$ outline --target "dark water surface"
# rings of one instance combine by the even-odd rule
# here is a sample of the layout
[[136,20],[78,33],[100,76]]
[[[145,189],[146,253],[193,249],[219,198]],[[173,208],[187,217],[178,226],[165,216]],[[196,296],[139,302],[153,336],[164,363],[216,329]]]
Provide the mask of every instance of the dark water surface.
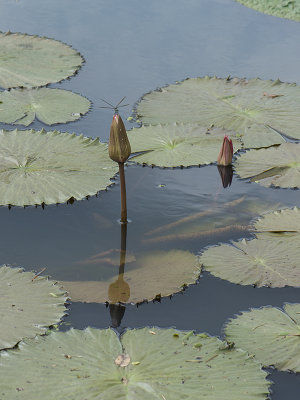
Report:
[[[111,111],[98,108],[102,98],[114,103],[126,95],[130,107],[121,111],[124,121],[130,114],[135,102],[146,92],[184,78],[208,75],[271,79],[300,83],[300,23],[263,15],[230,0],[175,0],[153,1],[51,0],[0,0],[0,30],[33,34],[55,38],[71,45],[83,55],[86,62],[76,76],[50,87],[61,87],[86,96],[93,102],[93,109],[79,121],[65,125],[54,126],[59,130],[80,133],[107,141],[112,115]],[[216,227],[224,218],[230,222],[247,225],[253,216],[276,206],[300,206],[300,192],[293,190],[269,189],[234,178],[231,188],[223,189],[216,166],[172,170],[129,165],[126,171],[128,190],[128,214],[132,222],[128,225],[127,248],[131,252],[178,248],[198,253],[206,246],[251,235],[238,231],[222,234],[212,234],[194,239],[152,243],[145,242],[146,233],[160,226],[208,209],[214,210],[210,220],[195,220],[191,230],[204,223],[207,231]],[[96,280],[100,273],[96,266],[81,263],[96,253],[118,248],[120,244],[119,207],[119,184],[116,176],[116,184],[96,197],[69,205],[49,206],[45,208],[0,208],[1,227],[0,234],[0,246],[1,262],[36,270],[46,267],[49,275],[58,280]],[[223,323],[239,311],[266,305],[281,306],[285,302],[300,302],[300,289],[292,288],[275,289],[243,287],[215,278],[206,272],[197,283],[184,292],[158,302],[127,307],[120,328],[149,326],[170,327],[200,331],[221,337]],[[88,325],[103,328],[111,324],[109,309],[103,304],[72,303],[63,330],[71,326],[82,329]],[[276,372],[271,372],[270,379],[276,383],[272,387],[272,400],[295,399],[300,388],[300,375]],[[244,197],[246,202],[233,211],[226,210],[223,204]],[[29,127],[39,129],[45,126],[38,121]],[[1,124],[0,128],[12,129],[7,125]]]

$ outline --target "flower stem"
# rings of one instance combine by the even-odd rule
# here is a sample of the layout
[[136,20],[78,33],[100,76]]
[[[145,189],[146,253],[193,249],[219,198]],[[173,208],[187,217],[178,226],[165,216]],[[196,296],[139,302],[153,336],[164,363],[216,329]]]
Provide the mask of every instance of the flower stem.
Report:
[[120,218],[121,223],[127,223],[127,213],[126,194],[126,185],[125,181],[124,164],[123,162],[119,162],[119,172],[120,180],[121,200],[121,220]]

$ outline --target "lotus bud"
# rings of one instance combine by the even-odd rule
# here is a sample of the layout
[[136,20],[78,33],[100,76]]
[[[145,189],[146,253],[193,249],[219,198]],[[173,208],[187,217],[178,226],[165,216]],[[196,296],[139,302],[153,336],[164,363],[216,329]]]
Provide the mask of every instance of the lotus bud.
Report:
[[124,124],[121,117],[117,114],[114,114],[110,130],[110,135],[108,149],[110,158],[114,161],[119,163],[123,163],[127,160],[131,153],[131,149]]
[[218,165],[220,165],[227,166],[231,164],[233,155],[233,147],[232,140],[226,135],[225,134],[223,141],[223,142],[217,161]]

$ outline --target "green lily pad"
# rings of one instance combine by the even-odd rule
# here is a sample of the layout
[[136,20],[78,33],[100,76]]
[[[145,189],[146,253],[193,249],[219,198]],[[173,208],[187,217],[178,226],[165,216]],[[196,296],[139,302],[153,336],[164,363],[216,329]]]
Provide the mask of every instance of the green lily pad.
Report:
[[281,240],[284,238],[290,240],[295,240],[299,241],[300,237],[300,209],[296,207],[292,209],[284,209],[270,213],[265,214],[254,223],[254,227],[256,231],[256,236],[260,238],[277,238]]
[[[200,273],[200,269],[198,260],[196,256],[188,251],[176,250],[169,251],[160,251],[148,253],[136,257],[136,259],[131,259],[130,265],[126,265],[124,274],[118,274],[118,269],[115,270],[115,274],[109,280],[103,281],[67,281],[61,282],[69,294],[72,301],[88,302],[133,303],[140,303],[144,301],[167,296],[180,291],[186,286],[195,283],[199,277]],[[101,268],[101,262],[99,262],[99,268]]]
[[20,268],[11,268],[4,265],[0,267],[0,291],[1,295],[0,310],[0,349],[13,347],[24,338],[32,337],[45,334],[46,328],[60,321],[66,311],[64,304],[66,300],[65,292],[53,281],[49,280],[45,277],[39,276],[35,277],[35,274],[31,272],[25,272]]
[[212,125],[234,131],[241,136],[244,148],[254,148],[267,147],[286,142],[277,131],[293,138],[300,139],[300,116],[299,112],[300,92],[300,87],[295,84],[284,83],[277,81],[254,79],[247,80],[235,78],[221,79],[214,77],[204,77],[188,79],[180,83],[171,85],[145,95],[137,107],[138,118],[145,124],[191,123],[196,123],[208,127]]
[[35,89],[13,89],[9,91],[0,92],[0,121],[4,123],[13,124],[19,124],[27,126],[33,122],[35,118],[44,123],[50,125],[60,123],[64,123],[76,120],[88,112],[91,104],[89,100],[84,97],[66,90],[43,88]]
[[83,59],[80,54],[69,46],[56,40],[43,37],[33,36],[17,33],[9,33],[0,33],[0,85],[2,88],[23,87],[34,87],[43,86],[54,82],[58,82],[74,74],[83,63]]
[[178,400],[185,398],[192,400],[198,400],[210,398],[215,400],[227,398],[248,400],[257,399],[267,399],[270,383],[266,378],[267,373],[261,369],[260,365],[243,351],[228,348],[227,344],[214,337],[181,333],[172,329],[146,329],[129,330],[119,339],[114,331],[109,329],[103,330],[88,328],[83,331],[73,329],[67,332],[54,332],[45,337],[20,343],[19,348],[2,354],[0,369],[1,396],[3,400],[14,399],[19,391],[23,400],[36,398],[64,400],[68,399],[135,400],[163,400],[167,399]]
[[242,146],[240,138],[236,137],[235,133],[226,131],[220,128],[213,128],[209,129],[202,127],[197,124],[176,124],[148,126],[143,126],[140,128],[135,128],[128,132],[128,137],[130,141],[132,153],[144,152],[131,158],[131,161],[135,161],[140,164],[156,165],[162,167],[193,166],[191,165],[209,164],[217,161],[217,158],[223,142],[224,135],[228,134],[233,141],[234,151],[239,150]]
[[242,178],[251,178],[251,182],[256,182],[264,186],[268,187],[272,186],[286,188],[300,188],[300,145],[295,143],[285,143],[285,144],[267,149],[251,150],[241,155],[235,162],[235,169],[238,175]]
[[290,370],[296,372],[300,372],[300,304],[285,304],[282,312],[280,309],[272,307],[264,307],[246,312],[229,321],[225,328],[225,332],[227,339],[234,342],[236,346],[245,350],[250,354],[255,355],[255,358],[265,366],[274,366],[278,369],[284,371]]
[[280,242],[272,240],[266,240],[254,239],[249,241],[243,240],[238,242],[234,242],[230,245],[224,244],[206,249],[200,257],[200,261],[205,269],[217,277],[242,285],[269,286],[269,287],[300,286],[300,247],[288,242]]
[[267,14],[275,16],[289,19],[293,20],[300,21],[300,0],[236,0],[239,2],[248,7]]
[[0,205],[14,205],[19,206],[41,204],[52,204],[65,202],[72,197],[77,200],[82,199],[88,195],[93,195],[111,184],[111,178],[117,173],[117,164],[109,159],[106,144],[100,143],[98,139],[92,139],[79,135],[50,131],[18,130],[10,131],[0,130]]

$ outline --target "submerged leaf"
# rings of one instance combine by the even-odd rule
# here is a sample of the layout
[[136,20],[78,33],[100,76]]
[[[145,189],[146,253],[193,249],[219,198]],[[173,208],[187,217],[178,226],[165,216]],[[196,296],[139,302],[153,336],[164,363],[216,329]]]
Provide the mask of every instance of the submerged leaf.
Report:
[[128,136],[131,144],[132,153],[144,152],[131,158],[131,161],[164,167],[188,166],[204,164],[210,164],[217,161],[219,151],[223,141],[224,134],[230,134],[234,144],[234,151],[239,150],[242,146],[241,141],[233,132],[229,132],[219,128],[213,128],[208,129],[197,124],[179,124],[175,123],[173,124],[150,126],[143,126],[140,128],[135,128],[128,132]]
[[[259,364],[242,351],[231,349],[221,350],[221,341],[214,337],[202,337],[194,335],[183,343],[184,333],[170,329],[155,329],[155,335],[149,335],[147,328],[127,331],[119,340],[117,335],[112,329],[100,330],[88,328],[83,331],[73,329],[67,332],[55,332],[46,337],[21,343],[18,349],[2,354],[0,369],[0,381],[3,398],[13,399],[16,394],[16,388],[22,388],[22,400],[31,400],[37,396],[46,400],[54,399],[61,400],[70,399],[133,400],[172,400],[180,400],[184,398],[199,400],[210,398],[221,400],[225,398],[249,400],[267,398],[270,383],[266,379],[267,373],[262,370]],[[122,368],[113,361],[124,351],[133,362]],[[63,354],[69,354],[73,357],[67,360]],[[176,332],[181,339],[173,337]],[[194,344],[203,345],[196,348]]]
[[0,92],[0,99],[2,103],[0,109],[0,121],[9,124],[19,124],[27,126],[33,122],[35,118],[48,125],[73,121],[79,119],[81,115],[86,114],[90,107],[90,103],[88,99],[79,95],[66,90],[59,89],[40,88],[36,89],[13,89],[9,91]]
[[182,290],[183,285],[187,285],[195,283],[199,276],[200,272],[199,264],[196,256],[188,251],[175,250],[169,251],[159,251],[137,256],[136,261],[132,261],[129,268],[126,264],[124,276],[118,274],[117,269],[115,275],[108,281],[67,281],[61,282],[73,301],[93,302],[128,303],[139,303],[144,301],[167,296]]
[[21,87],[32,87],[43,86],[50,83],[60,81],[74,74],[83,63],[83,58],[73,49],[69,46],[59,41],[43,37],[33,36],[17,33],[0,33],[0,87],[4,88]]
[[12,205],[21,206],[26,205],[62,203],[72,198],[79,200],[84,198],[88,195],[93,195],[109,186],[113,177],[117,171],[117,165],[108,158],[106,144],[100,143],[98,139],[92,139],[79,135],[50,131],[18,130],[10,131],[0,130],[0,205]]
[[235,169],[241,178],[251,178],[251,181],[256,182],[266,187],[273,186],[285,188],[300,188],[300,144],[292,143],[285,143],[279,146],[266,149],[252,150],[240,155],[235,163]]
[[[265,147],[286,142],[278,132],[279,131],[290,137],[300,139],[300,133],[299,129],[300,123],[299,105],[300,99],[300,87],[295,84],[291,84],[268,80],[254,79],[247,80],[235,78],[221,79],[214,77],[188,79],[178,84],[171,85],[145,95],[137,107],[137,114],[144,124],[165,124],[177,122],[182,123],[197,123],[208,127],[212,125],[235,131],[241,138],[244,148],[256,148]],[[265,97],[264,92],[272,94],[274,98]]]
[[[65,292],[54,282],[44,277],[38,276],[31,272],[25,272],[20,268],[11,268],[5,265],[0,267],[0,291],[1,295],[0,308],[0,349],[13,347],[21,340],[26,337],[32,337],[45,334],[46,328],[60,321],[60,320],[66,312],[64,305],[66,298]],[[51,294],[55,294],[55,299]]]
[[291,243],[281,242],[270,240],[253,239],[248,241],[232,242],[232,245],[223,244],[206,249],[200,257],[200,261],[205,269],[221,279],[225,279],[231,282],[243,285],[267,286],[271,287],[300,286],[300,247]]
[[300,21],[300,0],[285,0],[287,1],[279,0],[236,0],[239,2],[248,7],[267,14],[275,16],[289,19],[293,20]]
[[255,358],[265,366],[274,366],[278,369],[284,371],[290,370],[296,372],[300,372],[300,304],[285,304],[283,313],[279,308],[269,307],[263,307],[259,309],[252,309],[248,312],[245,312],[235,318],[231,319],[225,328],[225,332],[227,339],[234,341],[235,345],[251,354],[255,355]]

